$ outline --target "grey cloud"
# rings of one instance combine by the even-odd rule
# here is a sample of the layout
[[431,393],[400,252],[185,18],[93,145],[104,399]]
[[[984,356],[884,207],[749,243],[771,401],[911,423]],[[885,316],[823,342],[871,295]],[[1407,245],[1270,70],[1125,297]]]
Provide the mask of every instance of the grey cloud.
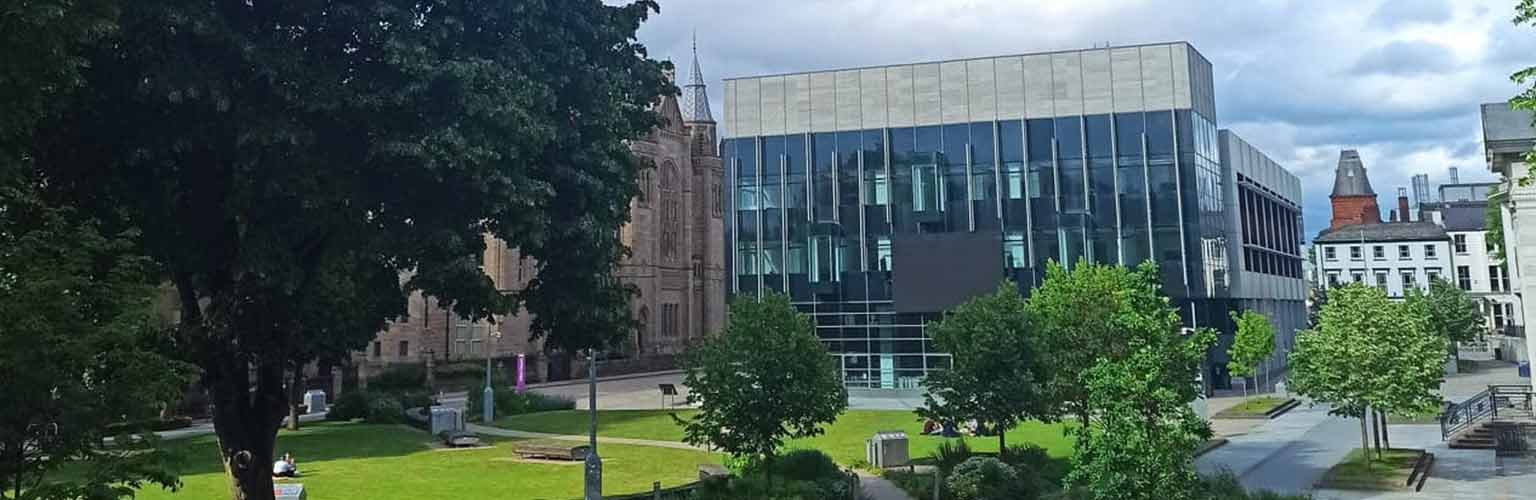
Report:
[[1453,70],[1457,68],[1455,55],[1445,46],[1431,42],[1417,41],[1400,41],[1389,43],[1366,52],[1358,59],[1352,70],[1359,73],[1401,76],[1411,76],[1438,73]]

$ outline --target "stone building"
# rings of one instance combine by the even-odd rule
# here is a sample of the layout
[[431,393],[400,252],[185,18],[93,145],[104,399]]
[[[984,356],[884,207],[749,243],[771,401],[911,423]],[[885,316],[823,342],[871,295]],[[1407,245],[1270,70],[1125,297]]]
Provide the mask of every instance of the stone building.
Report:
[[[608,366],[641,369],[666,367],[674,355],[695,339],[720,329],[725,319],[721,181],[723,173],[716,132],[695,50],[691,77],[680,98],[665,96],[657,104],[667,122],[646,136],[631,142],[631,150],[652,167],[639,174],[640,193],[631,203],[631,222],[620,229],[622,237],[633,253],[621,266],[618,277],[640,289],[631,310],[643,327],[620,349],[608,355],[619,360]],[[364,373],[397,363],[483,361],[487,355],[504,360],[523,353],[527,356],[530,380],[563,379],[569,375],[572,365],[564,355],[543,352],[541,342],[529,342],[529,319],[526,312],[498,318],[496,322],[472,322],[451,314],[434,299],[417,292],[410,297],[408,317],[392,323],[367,347],[354,355],[353,361]],[[510,292],[523,289],[536,274],[536,264],[499,240],[488,237],[482,267],[500,289]]]
[[1330,230],[1334,230],[1347,225],[1374,224],[1382,222],[1376,194],[1371,187],[1366,170],[1356,150],[1342,150],[1337,169],[1334,188],[1330,196],[1332,211]]

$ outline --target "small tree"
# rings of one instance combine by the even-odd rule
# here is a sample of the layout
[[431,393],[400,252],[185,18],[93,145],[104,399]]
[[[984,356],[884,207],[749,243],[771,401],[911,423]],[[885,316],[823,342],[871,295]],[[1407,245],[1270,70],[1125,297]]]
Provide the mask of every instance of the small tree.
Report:
[[1191,461],[1194,452],[1211,434],[1208,426],[1189,405],[1201,395],[1196,380],[1215,333],[1202,329],[1186,339],[1179,334],[1180,318],[1158,291],[1154,273],[1137,272],[1134,286],[1122,292],[1127,306],[1114,318],[1131,347],[1123,358],[1102,358],[1083,374],[1090,405],[1097,411],[1097,420],[1078,434],[1072,472],[1067,479],[1068,485],[1084,489],[1096,499],[1142,499],[1191,498],[1199,482]]
[[797,312],[784,294],[768,294],[759,298],[743,297],[732,301],[728,323],[721,333],[691,347],[684,355],[685,383],[689,388],[688,403],[700,405],[698,413],[686,420],[674,417],[683,426],[686,443],[723,450],[735,457],[756,460],[771,460],[785,439],[820,435],[824,424],[832,423],[847,407],[847,392],[838,368],[814,332],[814,325],[807,315]]
[[1476,301],[1468,297],[1463,290],[1446,280],[1438,278],[1430,281],[1428,294],[1416,290],[1410,291],[1410,297],[1416,296],[1425,301],[1425,310],[1429,315],[1429,330],[1447,340],[1452,354],[1456,353],[1457,343],[1476,340],[1484,331],[1483,326],[1484,317]]
[[1045,372],[1052,375],[1047,387],[1051,395],[1048,399],[1060,405],[1059,411],[1076,415],[1085,428],[1094,412],[1083,376],[1084,372],[1101,359],[1123,359],[1128,353],[1125,312],[1138,293],[1159,297],[1156,265],[1147,262],[1133,270],[1117,266],[1098,265],[1083,261],[1069,270],[1052,262],[1048,263],[1045,281],[1033,291],[1026,303],[1029,325],[1042,342],[1040,360],[1047,365]]
[[[1256,372],[1257,366],[1269,357],[1274,352],[1274,331],[1267,318],[1262,314],[1249,310],[1241,313],[1232,312],[1231,316],[1236,325],[1236,332],[1232,344],[1228,350],[1229,361],[1227,367],[1232,374],[1244,377],[1252,377]],[[1247,391],[1247,384],[1244,384],[1245,396]]]
[[1027,329],[1025,302],[1013,282],[1005,280],[993,294],[978,296],[952,309],[944,319],[929,324],[927,331],[941,351],[951,354],[952,368],[930,374],[926,380],[925,405],[917,410],[918,415],[942,421],[956,421],[973,418],[989,425],[996,430],[1000,449],[1006,449],[1005,432],[1023,419],[1049,419],[1053,417],[1052,404],[1044,392],[1047,375],[1038,359],[1037,342]]
[[[1443,401],[1439,388],[1444,379],[1444,363],[1449,340],[1435,330],[1436,305],[1432,297],[1413,290],[1404,303],[1394,303],[1398,327],[1390,330],[1387,335],[1379,340],[1391,355],[1391,363],[1383,368],[1388,369],[1378,380],[1383,383],[1375,389],[1370,397],[1370,406],[1386,415],[1423,415],[1438,411]],[[1381,425],[1382,435],[1389,449],[1390,443],[1386,425]]]

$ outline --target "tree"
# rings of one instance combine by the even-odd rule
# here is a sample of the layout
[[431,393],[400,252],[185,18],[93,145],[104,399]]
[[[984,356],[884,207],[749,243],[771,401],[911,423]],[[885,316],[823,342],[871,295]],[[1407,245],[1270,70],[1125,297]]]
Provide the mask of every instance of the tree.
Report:
[[1025,302],[1013,282],[1005,280],[993,294],[977,296],[953,308],[943,319],[929,324],[927,330],[938,348],[951,355],[951,368],[930,374],[926,380],[925,405],[916,411],[919,415],[941,421],[954,422],[973,418],[988,425],[998,433],[999,449],[1005,449],[1005,432],[1024,419],[1049,419],[1054,416],[1053,405],[1044,392],[1048,376],[1038,356],[1037,342],[1028,330]]
[[[85,94],[37,139],[36,156],[51,190],[110,219],[110,225],[143,227],[142,250],[161,264],[180,295],[182,353],[199,365],[214,402],[214,422],[234,498],[271,498],[270,465],[277,426],[287,405],[286,369],[319,344],[361,348],[374,332],[318,326],[303,308],[321,304],[329,269],[356,269],[355,290],[381,295],[354,299],[385,302],[417,289],[434,296],[464,318],[483,319],[526,305],[538,334],[560,348],[598,347],[625,335],[627,289],[607,277],[624,253],[617,240],[641,166],[624,144],[661,123],[652,103],[661,95],[677,91],[634,34],[657,5],[650,0],[612,7],[595,0],[555,2],[423,2],[412,0],[201,2],[143,0],[122,11],[116,34],[86,50]],[[500,293],[480,268],[487,233],[539,262],[537,285],[516,296]],[[410,273],[405,282],[384,279]]]
[[1317,402],[1331,405],[1331,414],[1361,419],[1362,449],[1369,449],[1365,418],[1370,407],[1380,411],[1417,413],[1438,404],[1437,388],[1443,374],[1441,366],[1445,353],[1445,340],[1430,332],[1428,314],[1422,300],[1412,298],[1403,304],[1390,301],[1382,290],[1356,283],[1330,289],[1330,302],[1321,312],[1318,324],[1298,335],[1296,346],[1289,358],[1291,369],[1288,381],[1292,390]]
[[[1448,347],[1453,341],[1439,330],[1437,324],[1447,320],[1437,317],[1447,312],[1438,310],[1442,307],[1457,307],[1436,302],[1433,283],[1429,295],[1413,289],[1403,303],[1394,303],[1399,326],[1379,341],[1387,345],[1394,361],[1390,366],[1382,385],[1370,398],[1370,405],[1384,415],[1401,415],[1408,416],[1432,414],[1442,409],[1443,400],[1439,390],[1444,378],[1444,364]],[[1386,425],[1381,425],[1381,433],[1389,448],[1390,444]],[[1447,284],[1444,288],[1460,294],[1460,290]]]
[[1484,219],[1486,230],[1485,239],[1490,259],[1495,263],[1501,265],[1505,264],[1505,236],[1503,221],[1503,211],[1508,201],[1508,196],[1499,190],[1499,186],[1495,185],[1489,189],[1487,202],[1485,208]]
[[1248,309],[1240,314],[1234,311],[1230,314],[1236,326],[1236,331],[1232,345],[1228,349],[1229,362],[1227,366],[1231,374],[1244,377],[1252,377],[1256,372],[1258,365],[1268,358],[1274,351],[1274,331],[1266,316]]
[[[1518,71],[1511,75],[1511,81],[1525,88],[1509,101],[1513,109],[1536,111],[1536,66],[1531,66]],[[1512,21],[1516,25],[1529,25],[1536,26],[1536,0],[1520,0],[1515,8],[1516,14]],[[1536,178],[1536,148],[1526,154],[1525,161],[1531,173],[1519,181],[1521,186],[1529,186]],[[1536,125],[1536,119],[1533,119],[1533,125]]]
[[1319,285],[1311,288],[1309,296],[1310,302],[1308,312],[1308,326],[1315,326],[1319,323],[1321,311],[1325,308],[1328,302],[1329,287],[1320,283]]
[[102,446],[111,424],[156,417],[164,404],[175,399],[191,380],[192,367],[164,357],[156,347],[167,336],[151,305],[156,295],[149,261],[131,253],[133,233],[103,235],[95,223],[71,209],[47,206],[26,184],[0,186],[0,318],[0,395],[0,498],[14,499],[113,499],[132,496],[133,491],[150,483],[172,488],[180,485],[151,434],[134,440],[119,434],[113,447]]
[[1204,328],[1187,337],[1180,335],[1179,315],[1159,292],[1153,266],[1143,265],[1121,293],[1126,305],[1115,314],[1119,332],[1126,336],[1126,354],[1118,358],[1101,358],[1082,375],[1091,406],[1098,413],[1094,424],[1078,431],[1072,470],[1067,479],[1068,486],[1085,489],[1095,499],[1142,499],[1191,498],[1200,483],[1192,464],[1193,453],[1212,434],[1208,426],[1189,405],[1202,395],[1196,381],[1215,334]]
[[739,297],[731,303],[729,320],[721,333],[690,347],[683,357],[688,404],[699,404],[699,411],[687,420],[674,417],[683,426],[686,442],[725,451],[735,457],[771,461],[784,439],[820,435],[823,425],[832,423],[846,409],[848,395],[839,368],[815,334],[812,319],[794,309],[787,296],[769,293],[759,298]]
[[1410,291],[1409,297],[1426,301],[1425,309],[1430,316],[1429,329],[1435,334],[1448,341],[1453,353],[1457,342],[1466,342],[1476,340],[1484,331],[1484,317],[1476,301],[1468,297],[1463,290],[1446,280],[1437,278],[1430,282],[1427,295],[1417,289]]
[[1052,375],[1047,387],[1051,395],[1047,400],[1058,402],[1062,413],[1076,414],[1085,428],[1094,412],[1083,375],[1101,359],[1122,359],[1130,353],[1125,329],[1136,326],[1129,323],[1128,309],[1135,300],[1149,300],[1145,293],[1157,298],[1157,270],[1154,264],[1144,263],[1132,271],[1123,267],[1093,264],[1085,260],[1069,270],[1053,262],[1048,263],[1044,282],[1032,292],[1026,303],[1029,325],[1042,340],[1040,360],[1048,364],[1044,371]]

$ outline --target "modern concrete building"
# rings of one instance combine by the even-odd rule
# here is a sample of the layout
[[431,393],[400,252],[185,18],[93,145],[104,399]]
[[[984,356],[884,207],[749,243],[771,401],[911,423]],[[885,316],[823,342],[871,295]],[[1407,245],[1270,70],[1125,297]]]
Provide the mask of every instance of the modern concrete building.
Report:
[[[924,326],[948,308],[1009,278],[1026,291],[1042,279],[1048,261],[1135,264],[1151,259],[1160,266],[1165,289],[1190,325],[1230,330],[1227,313],[1238,306],[1232,295],[1234,263],[1251,249],[1255,268],[1300,276],[1299,242],[1255,240],[1251,246],[1235,249],[1231,200],[1221,156],[1210,62],[1185,42],[1016,55],[726,79],[724,153],[728,176],[726,242],[730,293],[749,296],[780,291],[811,316],[851,387],[914,388],[928,371],[949,366],[946,354],[936,350],[924,333]],[[1260,233],[1291,232],[1301,226],[1275,212],[1253,221],[1289,225]],[[1299,195],[1266,197],[1275,208],[1299,204]],[[1209,374],[1217,386],[1226,384],[1218,368]],[[1272,191],[1284,193],[1285,183],[1267,186]],[[1257,176],[1241,185],[1263,185]],[[1252,290],[1268,290],[1256,278]]]
[[[639,174],[640,194],[630,204],[631,221],[620,229],[623,241],[633,252],[622,264],[617,277],[640,290],[630,313],[642,323],[638,332],[615,352],[610,353],[609,369],[635,363],[637,369],[671,368],[670,356],[682,351],[691,341],[718,330],[725,320],[723,205],[720,197],[723,166],[718,151],[715,123],[709,109],[703,77],[695,54],[691,76],[680,99],[666,96],[657,105],[667,124],[630,143],[632,153],[656,166]],[[438,362],[485,360],[486,356],[505,359],[520,353],[527,355],[534,380],[567,378],[572,367],[569,356],[544,352],[540,342],[529,342],[527,313],[498,317],[496,323],[467,321],[448,312],[433,298],[416,293],[408,299],[409,318],[391,323],[368,348],[354,356],[355,365],[374,368],[397,363],[423,363],[428,357]],[[537,273],[536,263],[500,241],[488,237],[482,267],[499,289],[510,292],[525,288]]]
[[[1522,185],[1520,181],[1531,175],[1527,154],[1536,149],[1536,127],[1531,124],[1536,117],[1531,112],[1511,109],[1507,103],[1491,103],[1481,105],[1484,149],[1488,168],[1501,177],[1498,200],[1502,207],[1505,264],[1510,271],[1510,286],[1521,297],[1536,297],[1536,265],[1536,185]],[[1523,353],[1523,360],[1536,359],[1536,343],[1529,342],[1529,336],[1521,328],[1517,336],[1507,336],[1503,341],[1506,352]],[[1521,303],[1520,319],[1536,317],[1536,300]]]

